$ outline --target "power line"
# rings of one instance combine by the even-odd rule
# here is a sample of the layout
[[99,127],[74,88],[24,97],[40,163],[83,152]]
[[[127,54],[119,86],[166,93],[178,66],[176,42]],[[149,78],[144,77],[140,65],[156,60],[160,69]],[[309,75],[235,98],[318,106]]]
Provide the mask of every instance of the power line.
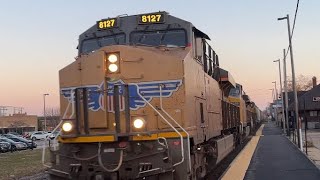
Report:
[[[290,39],[292,40],[293,35],[295,27],[297,15],[299,7],[299,2],[301,1],[297,0],[297,3],[295,11],[294,20],[292,30]],[[289,50],[289,47],[291,46],[288,46],[286,53],[284,58],[286,58],[288,54]]]

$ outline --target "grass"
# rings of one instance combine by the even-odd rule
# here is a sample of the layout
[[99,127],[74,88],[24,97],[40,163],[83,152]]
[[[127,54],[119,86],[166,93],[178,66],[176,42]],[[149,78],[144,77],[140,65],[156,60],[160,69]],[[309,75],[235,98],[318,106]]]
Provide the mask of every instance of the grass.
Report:
[[[20,177],[29,176],[40,172],[45,170],[46,169],[42,164],[42,149],[37,149],[35,150],[30,150],[18,151],[11,153],[9,152],[0,154],[0,179],[15,179]],[[49,153],[47,149],[46,151],[46,159],[47,161],[49,157]]]

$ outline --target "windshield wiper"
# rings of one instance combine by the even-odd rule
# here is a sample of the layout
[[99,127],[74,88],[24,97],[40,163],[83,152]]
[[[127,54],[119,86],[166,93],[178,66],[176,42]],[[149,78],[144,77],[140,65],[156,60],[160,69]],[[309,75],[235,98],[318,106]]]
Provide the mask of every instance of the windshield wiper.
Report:
[[133,43],[135,44],[137,44],[141,43],[141,42],[143,38],[146,33],[146,32],[148,29],[150,25],[148,25],[148,27],[147,25],[143,31],[143,33],[139,38],[139,39],[137,43]]
[[113,35],[116,33],[112,32],[114,31],[110,29],[109,31],[111,32],[111,36],[112,36],[116,44],[119,45],[119,39],[115,37],[117,36]]
[[160,39],[160,41],[159,45],[162,45],[162,41],[163,41],[167,33],[170,28],[171,24],[168,24],[168,25],[165,31],[162,35]]
[[95,37],[96,42],[99,47],[102,47],[101,43],[97,37],[96,33],[93,33],[94,39]]

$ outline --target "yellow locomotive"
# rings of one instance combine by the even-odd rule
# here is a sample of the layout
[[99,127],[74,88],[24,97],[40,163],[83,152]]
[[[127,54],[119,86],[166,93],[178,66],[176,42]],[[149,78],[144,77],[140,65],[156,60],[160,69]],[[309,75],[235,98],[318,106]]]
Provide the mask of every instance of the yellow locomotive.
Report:
[[59,149],[51,152],[51,167],[48,171],[51,179],[162,179],[166,180],[177,179],[202,179],[207,172],[231,152],[242,133],[240,119],[240,107],[231,103],[228,99],[230,89],[237,87],[229,72],[219,68],[218,56],[208,43],[210,38],[191,23],[170,15],[166,12],[156,12],[152,13],[103,19],[80,35],[78,48],[79,54],[75,61],[64,68],[59,72],[61,110],[62,114],[61,131],[59,138]]

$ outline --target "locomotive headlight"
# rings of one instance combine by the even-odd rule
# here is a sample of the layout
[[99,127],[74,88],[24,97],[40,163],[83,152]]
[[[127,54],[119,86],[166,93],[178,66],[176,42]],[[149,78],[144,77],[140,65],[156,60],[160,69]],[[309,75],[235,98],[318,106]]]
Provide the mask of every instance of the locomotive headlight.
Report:
[[114,63],[118,61],[118,56],[114,54],[110,54],[108,57],[108,61],[111,63]]
[[109,71],[112,72],[116,72],[118,70],[118,66],[115,64],[110,64],[108,67]]
[[115,74],[120,73],[120,52],[113,52],[111,53],[107,53],[105,57],[106,64],[106,68],[109,73]]
[[138,118],[133,121],[133,126],[138,129],[142,129],[140,128],[144,127],[145,123],[144,119],[140,118]]
[[68,122],[64,122],[62,126],[62,130],[65,132],[70,132],[71,131],[73,127],[72,123]]

